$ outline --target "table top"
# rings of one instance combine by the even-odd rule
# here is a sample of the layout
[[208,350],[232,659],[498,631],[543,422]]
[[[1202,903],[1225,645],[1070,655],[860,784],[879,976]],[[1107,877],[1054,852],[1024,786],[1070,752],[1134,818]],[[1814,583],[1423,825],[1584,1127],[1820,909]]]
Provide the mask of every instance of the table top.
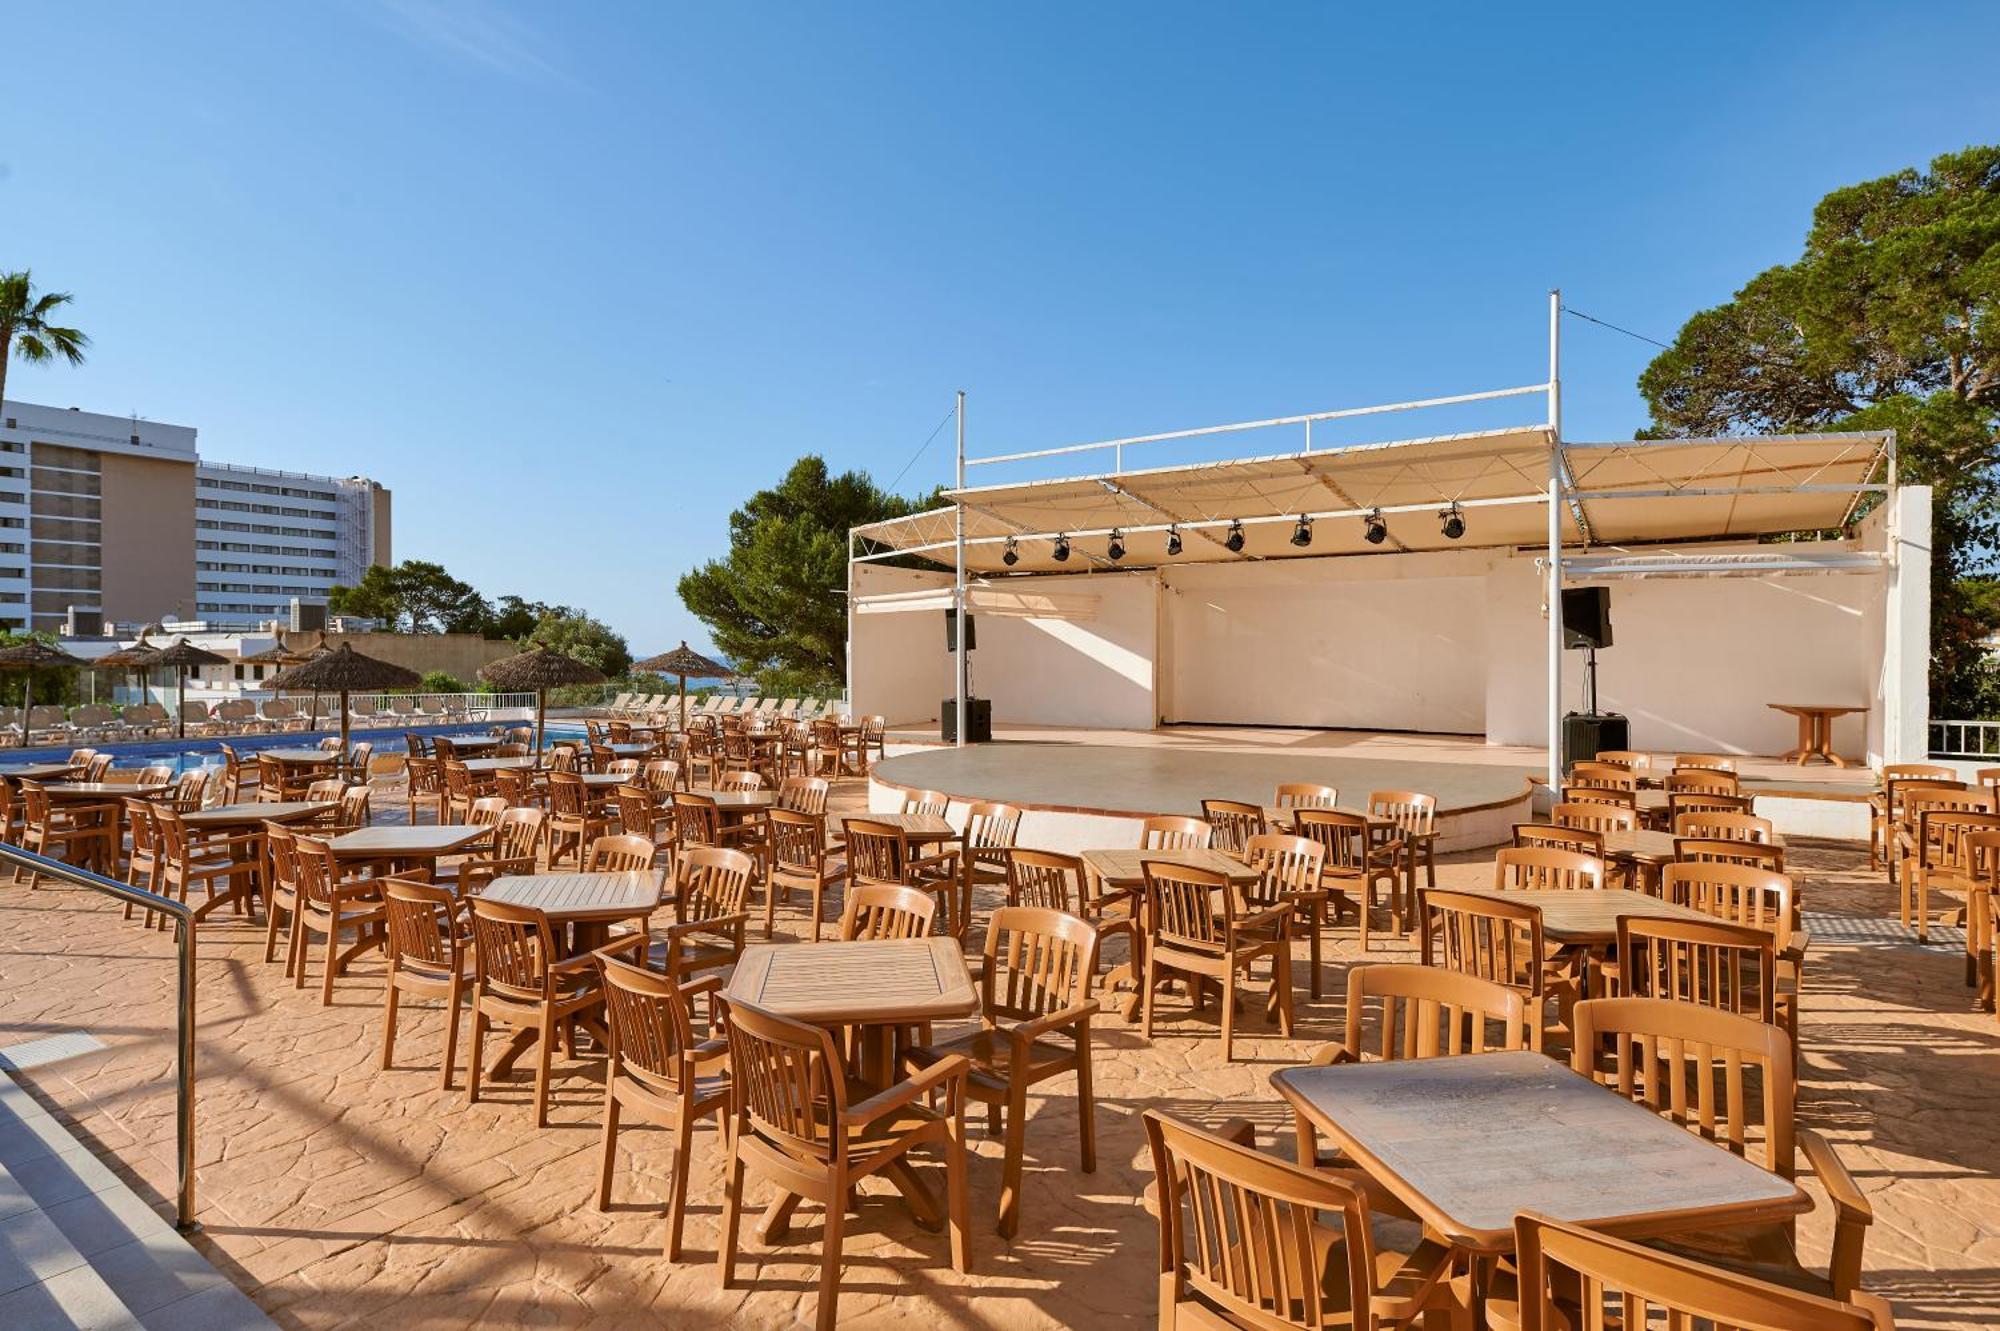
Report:
[[338,751],[298,748],[273,748],[256,751],[248,756],[255,758],[268,758],[287,764],[331,764],[343,761],[343,755]]
[[644,785],[643,778],[640,773],[621,774],[589,772],[578,774],[584,786],[594,790],[613,789],[621,785]]
[[44,790],[53,801],[74,800],[114,799],[154,795],[172,788],[172,783],[158,783],[150,784],[95,782],[56,782],[44,785]]
[[750,811],[767,809],[775,805],[776,793],[768,790],[752,791],[717,791],[708,793],[718,809],[725,811],[735,810]]
[[455,854],[491,835],[491,826],[459,824],[424,824],[411,826],[388,825],[355,829],[333,838],[328,843],[335,855],[345,858],[415,858]]
[[1781,1218],[1810,1211],[1812,1202],[1797,1186],[1535,1052],[1522,1051],[1279,1070],[1271,1082],[1301,1116],[1334,1139],[1361,1167],[1455,1245],[1483,1253],[1511,1250],[1514,1215],[1528,1210],[1626,1235],[1673,1233],[1697,1221],[1702,1229]]
[[847,816],[843,820],[843,826],[857,820],[874,822],[894,827],[900,831],[907,841],[952,840],[960,835],[943,817],[925,813],[867,813]]
[[1833,716],[1867,712],[1870,708],[1865,705],[1828,705],[1785,703],[1767,703],[1767,707],[1796,715],[1800,713]]
[[1616,942],[1618,917],[1625,916],[1713,923],[1714,916],[1636,891],[1609,888],[1570,890],[1465,890],[1464,894],[1538,907],[1541,911],[1545,939],[1559,944],[1606,945]]
[[80,769],[78,764],[64,763],[20,764],[0,767],[0,778],[19,780],[23,779],[41,781],[55,780]]
[[604,749],[616,757],[643,757],[655,753],[656,746],[650,743],[634,742],[612,742],[596,746]]
[[530,756],[517,756],[515,757],[494,757],[466,759],[462,765],[469,771],[475,773],[488,773],[504,770],[513,770],[534,769],[537,765],[537,760]]
[[800,1021],[827,1026],[915,1023],[969,1016],[978,1011],[978,994],[957,941],[946,936],[911,940],[760,944],[746,947],[724,992],[726,996]]
[[[1607,831],[1602,833],[1606,859],[1644,865],[1662,865],[1674,862],[1676,836],[1670,832],[1638,829],[1633,831]],[[1785,843],[1782,836],[1774,833],[1767,844],[1783,851]]]
[[334,801],[274,801],[230,804],[184,813],[182,818],[187,827],[201,829],[257,825],[267,820],[282,823],[295,822],[337,809],[339,804]]
[[505,741],[500,737],[489,735],[463,736],[452,736],[448,735],[435,737],[444,740],[455,750],[486,750],[496,747]]
[[662,875],[656,871],[547,873],[496,877],[481,895],[484,899],[540,909],[553,921],[619,920],[647,915],[662,903]]
[[1103,850],[1086,850],[1080,855],[1087,868],[1096,873],[1105,887],[1118,889],[1135,888],[1144,883],[1143,862],[1148,861],[1163,862],[1224,874],[1235,884],[1254,884],[1262,875],[1230,855],[1215,849],[1149,850],[1122,848]]

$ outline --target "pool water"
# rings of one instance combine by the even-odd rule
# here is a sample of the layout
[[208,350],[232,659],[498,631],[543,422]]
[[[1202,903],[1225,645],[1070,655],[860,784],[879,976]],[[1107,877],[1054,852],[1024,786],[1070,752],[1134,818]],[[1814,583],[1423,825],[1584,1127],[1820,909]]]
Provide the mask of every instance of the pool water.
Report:
[[[78,747],[91,747],[114,756],[114,767],[170,766],[177,774],[191,769],[222,767],[221,742],[227,742],[248,762],[262,748],[313,748],[324,738],[337,737],[337,729],[213,738],[167,738],[86,745],[81,741],[59,745],[0,750],[0,766],[62,759]],[[490,733],[493,723],[357,729],[350,732],[350,743],[370,742],[375,753],[403,753],[406,749],[405,730],[425,736],[481,735]],[[571,723],[563,726],[549,725],[546,731],[551,738],[580,738],[585,734],[581,724]]]

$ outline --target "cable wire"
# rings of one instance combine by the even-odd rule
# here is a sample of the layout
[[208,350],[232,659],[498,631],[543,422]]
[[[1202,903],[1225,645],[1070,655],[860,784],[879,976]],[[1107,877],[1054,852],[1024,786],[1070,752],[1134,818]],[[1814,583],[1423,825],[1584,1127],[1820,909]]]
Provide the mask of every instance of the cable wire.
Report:
[[933,430],[930,435],[889,484],[886,488],[889,492],[894,493],[898,484],[928,449],[942,430],[956,415],[957,409],[955,405],[944,417]]
[[1669,344],[1593,316],[1568,306],[1564,304],[1562,311],[1578,318],[1665,350],[1672,350]]

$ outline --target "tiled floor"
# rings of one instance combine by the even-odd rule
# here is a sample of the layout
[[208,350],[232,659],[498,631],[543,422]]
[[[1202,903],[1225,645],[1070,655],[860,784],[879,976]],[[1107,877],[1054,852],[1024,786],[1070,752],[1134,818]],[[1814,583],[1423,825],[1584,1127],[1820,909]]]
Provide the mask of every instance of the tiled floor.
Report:
[[[558,1060],[551,1127],[532,1128],[524,1080],[503,1083],[475,1107],[437,1085],[443,1023],[434,1010],[408,1008],[393,1070],[380,1070],[380,964],[365,959],[322,1008],[314,984],[301,992],[262,959],[262,930],[223,914],[200,937],[199,1250],[282,1326],[301,1328],[515,1326],[799,1326],[813,1311],[819,1219],[806,1207],[789,1243],[768,1249],[747,1232],[734,1289],[716,1280],[721,1151],[709,1128],[694,1143],[685,1255],[666,1263],[660,1210],[671,1156],[664,1131],[639,1127],[622,1138],[613,1208],[595,1210],[602,1062]],[[1893,900],[1855,846],[1795,841],[1792,853],[1816,922],[1806,988],[1801,1118],[1830,1137],[1877,1208],[1867,1247],[1867,1283],[1894,1300],[1905,1328],[2000,1325],[2000,1138],[1993,1129],[2000,1023],[1973,1009],[1959,953],[1878,923]],[[1319,1003],[1301,997],[1298,1039],[1282,1040],[1253,1015],[1239,1029],[1237,1063],[1221,1063],[1213,1013],[1191,1015],[1177,1002],[1151,1045],[1119,1019],[1102,1020],[1095,1044],[1100,1164],[1094,1175],[1077,1170],[1074,1088],[1059,1079],[1032,1096],[1022,1234],[1010,1244],[992,1232],[999,1168],[997,1144],[975,1130],[973,1274],[951,1271],[944,1236],[919,1231],[902,1208],[870,1188],[850,1231],[841,1313],[843,1327],[1137,1327],[1155,1324],[1155,1230],[1141,1198],[1151,1176],[1138,1115],[1151,1105],[1203,1120],[1248,1117],[1266,1148],[1288,1153],[1287,1117],[1267,1077],[1339,1032],[1343,970],[1360,958],[1342,929]],[[0,1045],[84,1030],[107,1046],[16,1074],[102,1159],[156,1203],[172,1193],[171,942],[120,919],[117,905],[83,892],[0,888]],[[57,1252],[62,1225],[38,1211],[7,1251],[57,1277],[84,1268]],[[225,1298],[213,1286],[135,1317],[146,1325],[211,1326],[194,1300]],[[1475,885],[1490,872],[1482,856],[1441,863],[1440,882]],[[1824,1204],[1801,1225],[1808,1258],[1823,1263],[1829,1230]],[[105,1240],[101,1215],[66,1215],[91,1246]],[[780,934],[795,937],[805,922],[797,901],[780,909]],[[836,809],[860,807],[861,783],[844,782]],[[1367,961],[1408,959],[1408,949],[1378,944]],[[96,1284],[76,1274],[70,1296],[85,1303]],[[400,798],[383,790],[379,807],[399,817]]]

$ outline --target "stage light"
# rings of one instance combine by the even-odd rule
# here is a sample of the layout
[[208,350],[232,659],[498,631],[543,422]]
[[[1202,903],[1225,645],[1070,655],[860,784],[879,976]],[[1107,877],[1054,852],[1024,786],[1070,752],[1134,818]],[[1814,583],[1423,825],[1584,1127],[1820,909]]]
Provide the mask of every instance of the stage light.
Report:
[[1296,547],[1304,548],[1310,546],[1312,539],[1312,521],[1307,515],[1300,515],[1291,538],[1291,543]]
[[1169,557],[1176,556],[1182,554],[1183,544],[1182,538],[1176,525],[1170,527],[1166,545],[1166,552]]
[[1364,538],[1369,544],[1380,545],[1387,537],[1386,525],[1378,511],[1372,511],[1365,517]]
[[1109,536],[1107,548],[1108,557],[1113,561],[1121,561],[1125,553],[1125,544],[1121,533],[1118,529],[1114,529]]
[[1240,521],[1232,521],[1230,525],[1226,539],[1224,543],[1227,549],[1233,553],[1238,553],[1243,550],[1245,542],[1244,532]]
[[1066,562],[1070,555],[1070,543],[1066,534],[1060,534],[1054,543],[1053,556],[1056,562]]
[[1017,564],[1019,557],[1016,538],[1010,536],[1006,540],[1002,558],[1003,565],[1011,567]]
[[1449,540],[1458,540],[1463,536],[1466,524],[1458,506],[1455,501],[1448,509],[1440,513],[1442,535]]

